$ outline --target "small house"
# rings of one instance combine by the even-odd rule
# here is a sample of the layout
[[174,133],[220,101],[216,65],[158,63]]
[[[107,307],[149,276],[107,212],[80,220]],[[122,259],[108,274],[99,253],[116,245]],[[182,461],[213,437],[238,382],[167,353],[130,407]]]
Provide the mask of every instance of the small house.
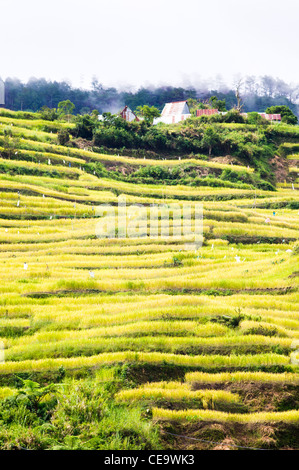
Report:
[[[281,114],[271,114],[261,113],[257,113],[265,119],[272,122],[281,122]],[[248,114],[249,113],[241,113],[242,116],[246,118],[247,118]]]
[[219,114],[219,113],[218,109],[199,109],[197,110],[196,111],[196,116],[199,117],[204,115],[206,116],[210,116],[215,114]]
[[191,115],[187,102],[188,101],[179,101],[177,102],[173,102],[165,104],[160,117],[159,118],[155,118],[153,123],[156,124],[162,122],[166,124],[170,124],[177,123],[186,119],[190,117]]
[[280,122],[281,120],[281,114],[273,114],[259,113],[261,116],[267,120],[272,121]]
[[123,110],[120,112],[120,116],[125,120],[129,122],[134,121],[134,120],[139,121],[139,119],[131,109],[127,106],[125,106]]

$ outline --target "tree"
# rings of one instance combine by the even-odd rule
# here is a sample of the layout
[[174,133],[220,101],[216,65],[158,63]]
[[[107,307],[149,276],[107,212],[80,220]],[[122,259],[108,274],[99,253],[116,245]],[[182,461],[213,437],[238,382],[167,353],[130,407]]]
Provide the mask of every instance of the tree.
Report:
[[[4,130],[4,137],[1,145],[3,151],[4,157],[9,159],[14,158],[17,153],[17,149],[19,148],[20,144],[19,138],[13,138],[11,129],[6,130],[5,128]],[[1,151],[0,153],[0,154],[2,158]]]
[[211,105],[214,109],[218,109],[218,111],[225,112],[226,110],[226,103],[224,98],[224,100],[220,100],[215,96],[211,96],[209,102],[210,100]]
[[58,115],[55,108],[52,109],[47,106],[43,106],[40,110],[40,112],[42,119],[46,120],[53,121],[56,119],[57,119]]
[[219,137],[217,133],[212,126],[208,126],[205,131],[202,139],[201,143],[203,147],[207,147],[209,152],[209,156],[211,156],[211,154],[213,146],[214,146],[219,143]]
[[244,85],[245,87],[245,93],[250,95],[254,95],[257,94],[258,88],[257,80],[256,80],[255,76],[250,76],[246,77]]
[[97,109],[93,109],[91,113],[91,118],[96,121],[98,121],[99,115],[100,114],[98,110]]
[[274,78],[266,75],[261,78],[261,84],[262,90],[265,95],[269,97],[273,97],[275,95],[276,87],[276,82]]
[[235,83],[235,94],[237,101],[237,106],[236,108],[239,113],[241,113],[243,106],[241,94],[241,89],[243,85],[243,81],[244,80],[240,79]]
[[63,117],[68,116],[68,123],[69,121],[69,117],[72,113],[75,107],[75,105],[68,99],[69,100],[62,101],[58,103],[58,113],[59,117]]
[[138,106],[136,109],[136,114],[140,116],[144,117],[144,120],[152,124],[154,118],[160,116],[160,113],[159,109],[154,106],[151,106],[146,105],[142,106]]
[[263,124],[267,125],[268,123],[265,118],[262,117],[259,113],[255,112],[249,112],[247,115],[247,120],[248,124],[260,125]]
[[75,135],[82,138],[91,140],[93,137],[93,133],[96,128],[96,127],[99,122],[97,118],[96,122],[92,117],[92,116],[85,114],[87,115],[81,116],[77,116],[76,119]]
[[105,127],[106,126],[114,125],[115,122],[117,118],[118,117],[110,112],[104,112],[102,115],[103,119],[103,123]]
[[272,106],[267,108],[266,111],[267,114],[281,114],[282,120],[282,122],[289,124],[293,124],[294,125],[298,123],[298,119],[297,117],[291,110],[288,106],[282,105],[280,106]]
[[187,103],[191,114],[195,116],[196,114],[196,110],[201,109],[206,109],[208,108],[209,100],[206,100],[202,101],[198,99],[192,98],[188,98]]

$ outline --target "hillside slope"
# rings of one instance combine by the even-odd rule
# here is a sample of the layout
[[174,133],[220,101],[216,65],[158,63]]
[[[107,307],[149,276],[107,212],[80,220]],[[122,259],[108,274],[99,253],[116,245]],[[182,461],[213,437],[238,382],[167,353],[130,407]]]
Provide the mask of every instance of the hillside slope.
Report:
[[[104,153],[78,148],[75,137],[68,146],[58,145],[57,133],[63,128],[72,132],[73,124],[19,118],[0,116],[0,338],[3,343],[5,360],[0,366],[0,447],[39,449],[66,448],[100,449],[209,448],[242,446],[264,448],[299,448],[298,348],[299,334],[298,289],[298,179],[299,131],[296,127],[282,125],[272,132],[280,161],[289,162],[290,178],[278,183],[275,191],[258,188],[260,176],[248,183],[240,178],[245,176],[249,179],[258,172],[253,166],[226,163],[216,158],[204,159],[197,155],[161,160]],[[163,235],[163,219],[155,237],[151,236],[148,217],[139,237],[121,237],[116,230],[116,238],[98,238],[98,230],[102,205],[107,204],[120,217],[119,196],[125,197],[127,205],[142,204],[147,218],[153,204],[176,205],[178,211],[189,203],[193,229],[195,204],[203,204],[203,245],[191,250],[185,245],[192,242],[192,234],[176,237]],[[42,385],[64,384],[63,394],[55,387],[38,401],[32,390],[25,392],[21,379],[35,381]],[[223,172],[235,172],[235,181],[222,179]],[[124,216],[128,227],[134,218],[133,212]],[[24,400],[15,400],[17,390],[22,390]]]

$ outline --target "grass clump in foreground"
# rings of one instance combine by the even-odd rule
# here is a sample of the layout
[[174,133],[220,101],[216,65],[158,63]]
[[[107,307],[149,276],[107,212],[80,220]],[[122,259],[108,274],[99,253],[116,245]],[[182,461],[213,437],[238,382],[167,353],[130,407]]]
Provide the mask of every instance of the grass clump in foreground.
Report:
[[21,386],[13,395],[0,400],[0,449],[5,450],[31,449],[40,450],[105,450],[109,449],[132,450],[161,449],[158,427],[152,422],[144,409],[139,405],[130,408],[124,405],[116,403],[113,398],[115,393],[126,384],[123,378],[123,368],[113,369],[101,369],[94,378],[70,379],[65,379],[63,384],[54,384],[44,387],[30,380],[19,380]]

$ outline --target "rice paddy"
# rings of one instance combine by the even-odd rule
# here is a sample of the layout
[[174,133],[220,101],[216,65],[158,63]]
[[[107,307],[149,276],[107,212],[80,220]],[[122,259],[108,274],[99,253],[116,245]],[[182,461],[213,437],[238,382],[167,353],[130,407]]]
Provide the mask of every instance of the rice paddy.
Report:
[[[27,119],[0,116],[0,340],[4,350],[4,362],[0,363],[0,401],[16,393],[10,379],[15,373],[37,378],[41,374],[54,374],[63,369],[70,377],[79,371],[89,371],[127,365],[135,382],[115,395],[116,402],[126,403],[128,407],[144,403],[151,408],[154,422],[178,422],[299,423],[299,403],[294,399],[283,408],[282,404],[257,410],[250,404],[244,405],[241,394],[227,386],[298,386],[299,376],[298,241],[298,190],[281,185],[276,191],[249,189],[154,185],[138,184],[94,175],[83,167],[89,162],[135,166],[158,165],[173,168],[179,163],[175,160],[156,160],[104,155],[95,152],[56,145],[58,129],[72,125],[58,124],[45,128],[47,123],[37,119]],[[203,204],[203,245],[190,249],[191,234],[174,237],[174,223],[170,229],[170,236],[163,235],[163,216],[159,222],[156,236],[152,238],[148,218],[151,204],[175,204],[180,211],[186,202],[190,203],[193,229],[196,202]],[[97,225],[101,220],[98,208],[105,203],[115,209],[115,217],[121,217],[119,195],[125,196],[127,204],[144,204],[146,221],[139,235],[132,237],[98,238]],[[294,167],[296,144],[286,144],[280,150],[288,155],[291,172],[298,173],[298,167]],[[211,169],[224,169],[233,166],[192,158],[189,162]],[[4,131],[9,126],[14,146],[9,158],[3,145]],[[233,170],[252,173],[253,169],[234,165]],[[281,132],[292,132],[282,125]],[[126,215],[126,224],[130,227],[130,217]]]

